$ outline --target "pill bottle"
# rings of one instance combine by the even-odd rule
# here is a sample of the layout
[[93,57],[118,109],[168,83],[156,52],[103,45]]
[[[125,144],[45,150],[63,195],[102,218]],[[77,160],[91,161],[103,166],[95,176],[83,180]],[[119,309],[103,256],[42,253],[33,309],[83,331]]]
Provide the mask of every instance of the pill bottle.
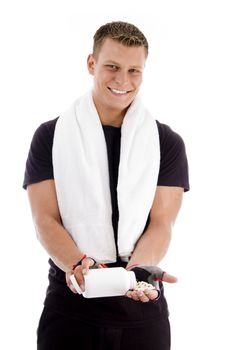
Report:
[[133,271],[128,271],[121,267],[115,267],[111,268],[106,268],[90,269],[86,275],[84,275],[85,285],[85,290],[83,293],[76,280],[73,274],[70,278],[73,285],[79,294],[81,294],[86,298],[91,298],[116,296],[120,296],[125,295],[128,290],[135,288],[137,282],[135,275]]

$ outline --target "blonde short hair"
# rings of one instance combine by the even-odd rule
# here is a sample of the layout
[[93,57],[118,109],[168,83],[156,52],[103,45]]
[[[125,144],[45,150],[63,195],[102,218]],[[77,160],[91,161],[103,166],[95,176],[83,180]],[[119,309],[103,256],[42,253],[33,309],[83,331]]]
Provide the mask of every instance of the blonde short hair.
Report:
[[110,38],[119,42],[123,45],[128,46],[143,46],[145,49],[146,58],[148,54],[148,43],[146,38],[142,32],[138,28],[132,24],[126,22],[118,21],[114,21],[116,22],[111,22],[101,26],[96,32],[93,37],[94,41],[93,48],[93,55],[97,57],[100,49],[102,45],[106,38]]

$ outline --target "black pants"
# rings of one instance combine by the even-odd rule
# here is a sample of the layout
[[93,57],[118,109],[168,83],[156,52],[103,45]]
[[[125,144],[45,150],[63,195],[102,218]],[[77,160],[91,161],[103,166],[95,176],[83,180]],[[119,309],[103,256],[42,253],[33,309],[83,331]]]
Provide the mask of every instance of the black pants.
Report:
[[37,349],[40,350],[120,350],[170,350],[170,325],[167,318],[162,319],[155,323],[154,323],[147,327],[133,328],[121,328],[97,326],[89,325],[71,318],[69,318],[54,312],[52,310],[45,307],[41,316],[38,329],[38,338]]

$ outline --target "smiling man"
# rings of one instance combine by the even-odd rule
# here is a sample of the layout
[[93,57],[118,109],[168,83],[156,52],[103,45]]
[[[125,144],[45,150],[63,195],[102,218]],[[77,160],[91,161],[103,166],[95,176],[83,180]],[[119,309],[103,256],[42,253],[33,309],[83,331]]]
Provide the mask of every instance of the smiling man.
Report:
[[89,55],[88,60],[88,70],[94,77],[93,99],[98,113],[103,124],[108,124],[119,127],[121,126],[124,116],[128,108],[138,93],[142,81],[142,77],[147,55],[147,49],[143,46],[125,46],[121,43],[110,38],[105,38],[105,39],[101,46],[101,50],[96,49],[93,54]]
[[[57,118],[44,123],[37,129],[33,137],[27,161],[23,187],[27,189],[38,239],[50,256],[49,283],[38,329],[37,348],[41,350],[77,349],[94,350],[123,350],[131,348],[149,350],[170,350],[170,329],[167,304],[165,299],[163,282],[176,282],[176,278],[164,272],[157,267],[167,252],[171,238],[172,228],[181,205],[183,192],[189,190],[187,161],[184,144],[180,136],[166,125],[156,121],[143,104],[138,94],[142,81],[145,64],[148,53],[148,43],[142,32],[132,24],[121,22],[112,22],[100,27],[94,35],[93,53],[88,56],[87,67],[94,80],[93,88],[75,101],[68,109]],[[73,275],[81,289],[86,290],[84,277],[90,269],[104,267],[120,267],[134,271],[138,281],[151,282],[155,289],[131,290],[122,296],[87,299],[77,293],[69,277]]]

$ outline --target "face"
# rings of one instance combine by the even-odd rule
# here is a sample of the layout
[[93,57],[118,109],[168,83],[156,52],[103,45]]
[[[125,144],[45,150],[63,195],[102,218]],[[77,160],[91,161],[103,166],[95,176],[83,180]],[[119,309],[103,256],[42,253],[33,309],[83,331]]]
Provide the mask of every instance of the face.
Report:
[[109,38],[107,38],[104,42],[99,51],[97,57],[89,55],[87,62],[89,73],[94,76],[94,83],[93,98],[100,117],[108,116],[123,117],[127,109],[134,99],[138,92],[142,81],[142,77],[144,66],[145,66],[146,56],[144,47],[129,47],[125,46],[120,43]]

